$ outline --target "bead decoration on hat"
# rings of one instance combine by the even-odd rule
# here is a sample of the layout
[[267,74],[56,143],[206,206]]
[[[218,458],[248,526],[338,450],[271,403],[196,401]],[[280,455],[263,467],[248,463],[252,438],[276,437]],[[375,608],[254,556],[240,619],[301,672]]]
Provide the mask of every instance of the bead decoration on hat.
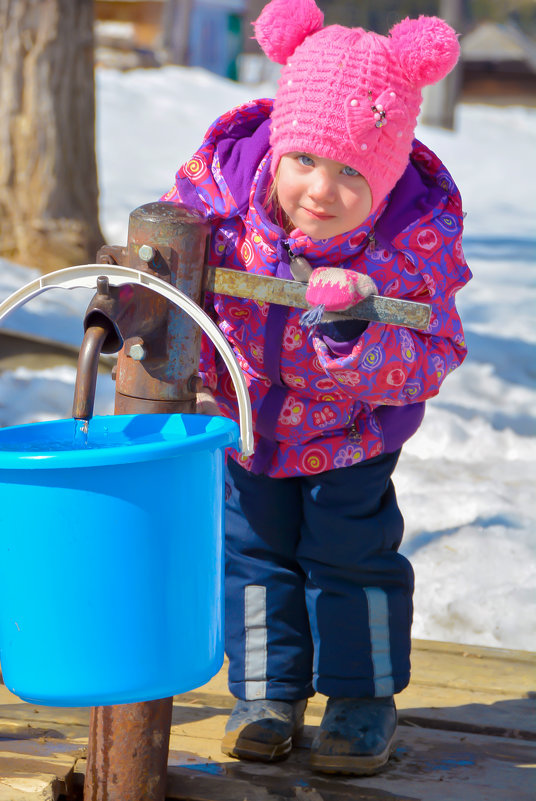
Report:
[[[375,105],[372,101],[372,93],[370,89],[368,92],[369,101],[371,101],[371,109],[373,113],[375,121],[375,127],[378,128],[382,127],[387,123],[386,116],[386,112],[384,109],[382,104]],[[396,96],[394,92],[390,93],[392,97]]]

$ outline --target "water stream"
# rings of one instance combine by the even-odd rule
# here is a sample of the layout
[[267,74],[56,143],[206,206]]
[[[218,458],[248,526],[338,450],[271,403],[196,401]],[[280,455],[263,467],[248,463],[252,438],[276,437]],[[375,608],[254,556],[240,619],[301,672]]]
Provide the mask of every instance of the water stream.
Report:
[[73,449],[76,450],[86,448],[88,444],[89,419],[75,419],[74,422]]

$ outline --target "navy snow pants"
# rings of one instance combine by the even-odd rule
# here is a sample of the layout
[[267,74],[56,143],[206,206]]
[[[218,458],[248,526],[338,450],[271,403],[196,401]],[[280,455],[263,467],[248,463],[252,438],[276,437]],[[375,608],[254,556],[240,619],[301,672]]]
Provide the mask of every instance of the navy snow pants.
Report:
[[250,473],[229,458],[226,490],[226,650],[230,661],[229,688],[236,697],[248,700],[263,699],[295,700],[311,696],[316,691],[332,697],[358,697],[389,696],[404,689],[410,678],[410,633],[412,618],[413,571],[407,559],[397,552],[403,535],[403,523],[391,478],[400,452],[385,454],[355,465],[314,475],[277,479]]

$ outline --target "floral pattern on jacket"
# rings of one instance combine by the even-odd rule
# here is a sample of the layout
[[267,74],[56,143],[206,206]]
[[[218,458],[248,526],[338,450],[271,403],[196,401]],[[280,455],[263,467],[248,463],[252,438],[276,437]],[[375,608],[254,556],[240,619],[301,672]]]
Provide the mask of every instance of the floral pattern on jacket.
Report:
[[[206,307],[230,343],[246,379],[252,404],[256,444],[256,454],[246,459],[234,452],[230,454],[247,468],[276,477],[310,474],[350,465],[393,449],[392,428],[402,430],[402,440],[411,435],[423,416],[415,415],[416,425],[403,432],[401,409],[436,396],[445,377],[461,364],[466,354],[463,331],[455,304],[455,293],[471,278],[462,250],[463,217],[459,192],[441,161],[420,142],[415,141],[410,161],[421,177],[424,192],[433,190],[436,202],[386,242],[377,241],[376,230],[395,193],[358,229],[323,241],[313,240],[304,235],[288,236],[272,218],[265,202],[271,182],[269,145],[247,179],[250,190],[245,202],[231,191],[221,154],[228,158],[231,149],[220,150],[219,143],[234,130],[237,143],[252,135],[270,115],[271,100],[250,102],[221,116],[209,129],[201,148],[177,173],[175,186],[161,199],[195,206],[213,223],[209,263],[259,274],[290,278],[289,254],[305,256],[313,268],[329,264],[370,274],[382,295],[426,302],[432,306],[431,323],[425,332],[371,321],[355,339],[340,344],[318,330],[312,335],[300,326],[301,310],[220,295],[206,297]],[[237,420],[238,408],[232,381],[211,342],[203,336],[200,371],[204,384],[212,389],[223,413]]]

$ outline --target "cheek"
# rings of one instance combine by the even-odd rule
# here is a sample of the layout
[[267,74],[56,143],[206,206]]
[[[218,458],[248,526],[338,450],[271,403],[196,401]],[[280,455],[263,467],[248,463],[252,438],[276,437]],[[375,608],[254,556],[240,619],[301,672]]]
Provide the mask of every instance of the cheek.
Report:
[[372,193],[370,188],[368,184],[366,184],[364,188],[364,202],[367,209],[368,209],[367,214],[371,212],[372,206]]
[[280,206],[286,211],[294,207],[296,200],[296,185],[286,180],[279,179],[277,190],[277,195]]
[[346,207],[349,213],[360,218],[360,222],[364,220],[369,214],[372,206],[372,195],[368,184],[364,184],[357,192],[347,196],[346,203]]

